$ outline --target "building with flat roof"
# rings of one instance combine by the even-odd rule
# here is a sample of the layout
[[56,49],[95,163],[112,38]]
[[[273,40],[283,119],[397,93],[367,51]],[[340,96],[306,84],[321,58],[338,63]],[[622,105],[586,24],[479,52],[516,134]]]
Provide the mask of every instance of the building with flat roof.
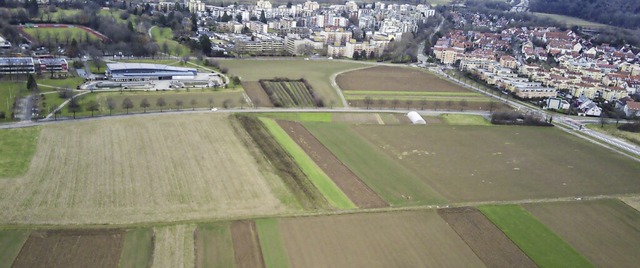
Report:
[[63,58],[41,58],[37,60],[39,72],[44,73],[68,73],[68,62]]
[[108,63],[106,72],[105,74],[108,79],[116,81],[135,81],[158,80],[170,80],[180,78],[180,79],[193,78],[198,74],[197,69],[171,66],[158,64],[140,63]]
[[33,58],[29,57],[0,57],[0,74],[22,74],[35,73],[36,70]]

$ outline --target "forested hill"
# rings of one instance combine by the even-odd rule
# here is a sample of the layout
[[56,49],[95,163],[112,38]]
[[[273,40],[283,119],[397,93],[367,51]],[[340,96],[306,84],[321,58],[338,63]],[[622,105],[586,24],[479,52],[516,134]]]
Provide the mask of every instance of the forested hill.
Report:
[[566,15],[581,18],[587,20],[615,26],[629,28],[633,29],[640,28],[640,0],[530,0],[530,10],[534,12],[539,12]]

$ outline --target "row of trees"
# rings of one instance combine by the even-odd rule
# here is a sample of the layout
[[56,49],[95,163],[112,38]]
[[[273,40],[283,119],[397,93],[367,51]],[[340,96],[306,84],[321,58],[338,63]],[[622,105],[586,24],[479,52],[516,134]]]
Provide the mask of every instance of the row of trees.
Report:
[[[380,98],[375,101],[371,96],[367,96],[363,99],[363,103],[366,109],[370,109],[376,105],[381,109],[384,107],[388,107],[387,104],[390,104],[394,110],[402,104],[406,105],[406,109],[410,109],[411,107],[415,107],[414,104],[418,104],[421,110],[423,110],[427,107],[428,103],[427,99],[423,98],[415,103],[414,100],[409,99],[402,101],[396,98],[396,99],[389,100],[384,98]],[[443,103],[448,108],[446,109],[450,110],[456,102],[452,100],[442,101],[444,102],[436,101],[433,102],[433,106],[435,110],[438,110]],[[462,99],[457,102],[460,111],[464,111],[469,104],[467,100]],[[491,100],[488,105],[491,113],[496,107],[497,103]]]

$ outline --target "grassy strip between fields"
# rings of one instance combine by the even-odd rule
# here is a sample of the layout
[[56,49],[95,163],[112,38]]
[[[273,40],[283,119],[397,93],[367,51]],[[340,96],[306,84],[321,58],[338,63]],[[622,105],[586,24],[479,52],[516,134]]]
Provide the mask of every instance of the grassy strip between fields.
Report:
[[0,130],[0,178],[10,178],[22,175],[26,172],[29,166],[37,145],[38,136],[40,132],[40,127],[30,127],[28,128],[10,129]]
[[0,268],[10,268],[25,242],[30,234],[30,230],[0,230]]
[[333,206],[340,209],[353,209],[357,208],[355,205],[335,184],[317,165],[289,136],[273,119],[265,118],[259,118],[263,123],[271,134],[282,147],[287,151],[313,184],[329,202]]
[[403,167],[393,159],[375,149],[375,145],[370,144],[353,131],[346,124],[304,123],[305,127],[362,180],[386,201],[394,206],[403,205],[427,205],[444,203],[445,199],[436,192],[417,176]]
[[485,126],[494,126],[489,122],[483,117],[478,115],[455,114],[443,114],[440,118],[445,122],[450,125],[462,125]]
[[586,258],[577,252],[574,248],[559,237],[527,211],[519,205],[489,205],[489,206],[479,206],[480,211],[498,227],[537,264],[541,267],[594,267]]
[[278,225],[278,221],[275,219],[258,219],[256,222],[257,229],[259,237],[259,240],[263,255],[266,268],[281,268],[290,267],[288,260],[286,251],[282,237]]
[[257,114],[258,116],[291,121],[302,122],[332,122],[332,118],[333,114],[332,113],[318,112],[309,112],[307,113],[261,113]]
[[122,253],[119,262],[119,268],[134,267],[150,267],[151,263],[154,245],[153,247],[153,229],[146,229],[140,228],[138,229],[133,229],[129,230],[125,233]]
[[443,96],[448,97],[446,96],[461,97],[479,97],[483,95],[475,92],[440,92],[418,91],[370,91],[348,90],[344,90],[343,92],[345,96],[356,95],[369,95],[376,96],[380,95],[403,96]]
[[221,223],[212,223],[199,225],[197,230],[198,234],[195,239],[196,249],[196,267],[235,267],[235,261],[232,238],[230,231],[230,227],[228,222]]

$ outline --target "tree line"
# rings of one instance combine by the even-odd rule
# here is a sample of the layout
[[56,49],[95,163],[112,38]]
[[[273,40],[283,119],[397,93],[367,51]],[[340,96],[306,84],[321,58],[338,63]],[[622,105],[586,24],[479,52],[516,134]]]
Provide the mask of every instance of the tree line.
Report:
[[636,29],[640,27],[640,0],[574,0],[570,1],[548,0],[530,0],[530,9],[535,12],[539,12],[557,14],[570,16],[614,26],[632,29]]

